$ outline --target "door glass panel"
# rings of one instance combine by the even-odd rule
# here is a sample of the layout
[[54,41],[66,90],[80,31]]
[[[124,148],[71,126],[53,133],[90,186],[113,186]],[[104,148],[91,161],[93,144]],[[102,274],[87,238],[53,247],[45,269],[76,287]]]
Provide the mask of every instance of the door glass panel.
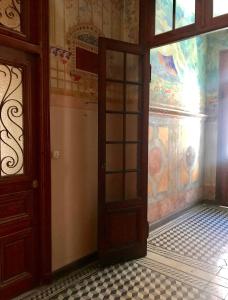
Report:
[[19,0],[1,0],[0,3],[0,26],[2,26],[12,30],[19,31],[20,33],[21,29],[21,1]]
[[136,115],[128,115],[130,114],[126,115],[126,141],[137,141],[138,139],[138,116]]
[[138,145],[136,144],[126,144],[125,153],[125,160],[126,166],[124,167],[128,170],[137,169],[137,151]]
[[121,173],[119,174],[106,174],[106,202],[110,202],[121,201],[123,198],[123,174]]
[[135,172],[125,173],[125,199],[128,200],[136,199],[138,195],[137,194],[137,188],[138,190],[137,183],[137,173]]
[[122,141],[123,139],[123,115],[121,114],[107,113],[106,116],[106,141]]
[[123,80],[124,78],[124,54],[121,52],[108,50],[106,56],[106,76],[108,79],[117,80]]
[[215,17],[223,15],[228,13],[228,1],[226,0],[213,0],[213,17]]
[[131,54],[127,54],[126,59],[126,79],[127,81],[138,82],[139,80],[139,61],[140,57],[137,55]]
[[123,145],[115,144],[107,144],[106,147],[106,171],[115,171],[119,170],[119,171],[123,169]]
[[[155,22],[155,35],[156,35],[167,32],[171,30],[172,30],[173,24],[173,0],[156,0],[156,6],[155,11],[156,9]],[[187,1],[189,0],[185,0]]]
[[138,85],[128,84],[126,86],[126,110],[129,112],[138,112],[139,110],[139,87]]
[[175,22],[176,20],[175,28],[179,28],[185,26],[196,23],[195,22],[195,0],[176,0],[176,17]]
[[1,171],[1,177],[22,174],[24,173],[24,146],[23,123],[23,98],[22,77],[22,73],[23,73],[21,68],[8,65],[4,64],[0,64],[0,103],[1,101],[0,110],[0,149]]
[[106,108],[107,110],[116,111],[123,111],[123,84],[119,83],[111,82],[107,82],[106,87]]

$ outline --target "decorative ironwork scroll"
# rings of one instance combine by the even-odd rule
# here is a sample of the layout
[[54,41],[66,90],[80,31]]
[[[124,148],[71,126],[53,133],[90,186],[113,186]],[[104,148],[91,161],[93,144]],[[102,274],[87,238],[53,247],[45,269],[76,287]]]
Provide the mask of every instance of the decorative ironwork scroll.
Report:
[[16,31],[21,31],[21,1],[19,0],[0,0],[0,25]]
[[0,155],[1,177],[6,176],[10,176],[18,174],[22,174],[24,171],[24,157],[23,153],[24,145],[23,122],[23,100],[22,77],[22,69],[17,67],[11,66],[4,64],[0,64]]

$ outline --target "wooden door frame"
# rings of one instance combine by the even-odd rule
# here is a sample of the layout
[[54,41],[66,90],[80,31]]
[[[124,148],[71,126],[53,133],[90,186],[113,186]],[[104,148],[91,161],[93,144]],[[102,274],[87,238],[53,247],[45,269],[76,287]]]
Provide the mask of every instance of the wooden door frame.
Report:
[[23,24],[23,29],[24,33],[17,32],[0,26],[0,42],[1,46],[5,46],[26,52],[26,53],[35,55],[38,63],[37,64],[39,69],[37,71],[39,79],[37,83],[37,87],[40,91],[39,107],[40,109],[37,115],[37,119],[39,132],[37,136],[38,154],[39,168],[38,173],[39,189],[38,194],[39,204],[37,208],[38,210],[38,243],[39,247],[38,252],[40,254],[38,258],[38,279],[40,284],[49,282],[52,274],[51,259],[51,170],[50,165],[51,161],[50,152],[50,114],[49,91],[49,0],[44,0],[34,1],[28,0],[24,0],[22,6],[27,16],[27,18]]
[[[149,48],[157,47],[182,40],[212,31],[222,29],[228,27],[228,14],[223,15],[216,17],[212,18],[213,10],[213,0],[196,0],[196,17],[197,15],[196,23],[166,32],[158,35],[154,35],[155,6],[156,0],[140,0],[140,26],[139,41],[145,45]],[[176,1],[174,0],[174,4]]]

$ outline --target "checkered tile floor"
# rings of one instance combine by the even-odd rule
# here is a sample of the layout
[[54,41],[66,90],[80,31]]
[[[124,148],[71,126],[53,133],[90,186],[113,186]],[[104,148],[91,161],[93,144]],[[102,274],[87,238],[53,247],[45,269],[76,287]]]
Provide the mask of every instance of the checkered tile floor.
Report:
[[[184,299],[190,299],[194,300],[199,299],[205,299],[210,295],[201,295],[202,291],[196,288],[186,285],[181,282],[161,274],[153,271],[134,262],[128,263],[98,271],[96,274],[85,279],[77,286],[75,290],[68,290],[68,295],[72,295],[73,299],[83,299],[87,300],[94,299],[100,299],[119,300],[124,299],[128,300],[133,299],[137,300],[142,299],[175,299],[179,300]],[[63,295],[58,298],[60,300],[66,299]]]
[[200,261],[214,263],[218,256],[221,256],[222,252],[227,252],[228,238],[228,210],[212,207],[208,207],[200,213],[193,215],[179,224],[156,237],[151,239],[148,243],[151,245],[156,246],[169,251],[175,252],[184,256],[193,258]]
[[[221,251],[228,251],[228,211],[217,207],[200,206],[189,211],[181,217],[153,231],[148,242],[148,257],[141,259],[105,268],[101,268],[95,263],[81,270],[76,271],[46,287],[36,290],[29,294],[14,299],[17,300],[30,300],[47,299],[68,300],[81,299],[88,300],[92,299],[127,300],[153,299],[172,300],[228,299],[228,277],[226,282],[223,277],[222,285],[209,281],[213,278],[212,274],[203,273],[202,269],[195,274],[192,267],[185,267],[184,262],[185,258],[190,257],[200,261],[210,261],[212,263]],[[162,256],[150,249],[150,247],[166,251],[172,255],[176,253],[181,256],[181,262],[175,261]],[[216,266],[217,270],[213,270],[215,277],[221,268]]]

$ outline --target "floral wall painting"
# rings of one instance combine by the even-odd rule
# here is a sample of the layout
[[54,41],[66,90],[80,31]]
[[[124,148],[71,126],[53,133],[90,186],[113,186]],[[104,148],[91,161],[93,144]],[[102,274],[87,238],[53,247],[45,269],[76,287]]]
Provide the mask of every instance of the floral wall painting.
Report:
[[162,106],[163,105],[171,107],[177,107],[196,112],[204,111],[205,101],[205,71],[206,49],[206,38],[199,37],[183,41],[178,43],[172,44],[151,50],[150,57],[152,68],[152,75],[150,89],[150,103]]

